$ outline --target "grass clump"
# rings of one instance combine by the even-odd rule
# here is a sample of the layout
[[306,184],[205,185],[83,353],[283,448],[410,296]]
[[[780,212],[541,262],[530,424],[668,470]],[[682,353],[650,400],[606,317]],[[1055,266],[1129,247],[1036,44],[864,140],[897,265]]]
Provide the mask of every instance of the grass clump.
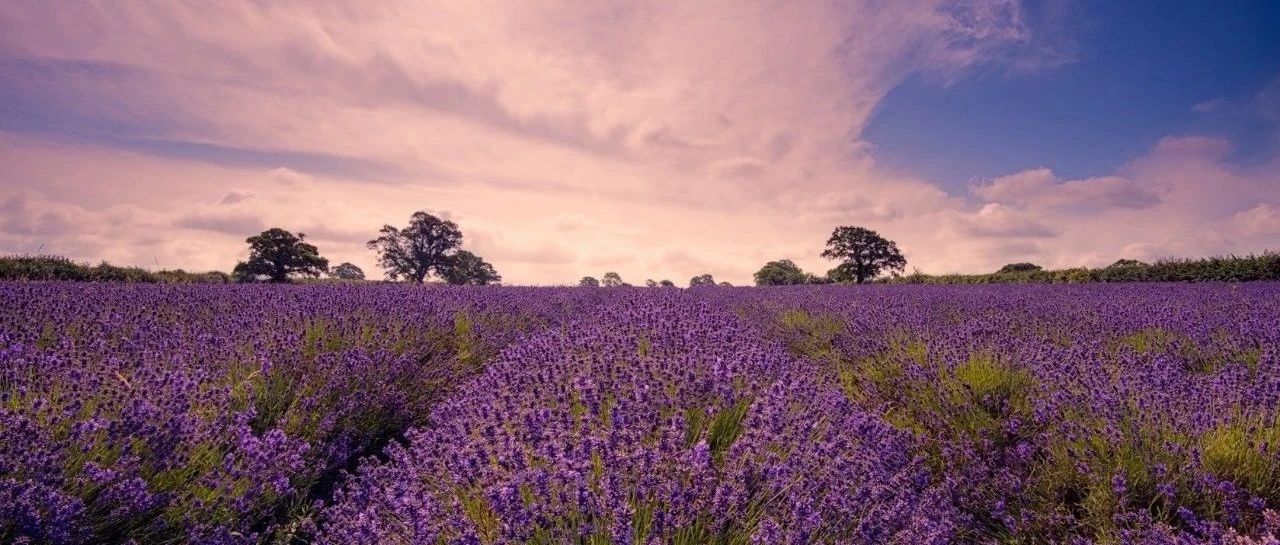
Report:
[[1237,418],[1216,427],[1202,436],[1199,441],[1200,463],[1205,470],[1221,479],[1227,480],[1251,494],[1263,498],[1272,504],[1280,503],[1280,424],[1273,420]]
[[1126,349],[1143,356],[1156,356],[1163,355],[1175,357],[1187,372],[1198,374],[1212,374],[1231,364],[1243,364],[1252,374],[1256,372],[1261,359],[1262,351],[1259,346],[1234,346],[1226,332],[1216,332],[1209,338],[1199,343],[1188,334],[1157,327],[1149,327],[1121,336],[1113,341],[1113,357],[1116,350]]
[[777,318],[777,322],[783,336],[792,351],[819,362],[830,363],[839,359],[840,355],[835,346],[836,339],[844,331],[845,325],[839,317],[829,314],[812,314],[802,309],[790,309],[782,312]]
[[685,446],[690,447],[702,440],[706,441],[713,458],[718,460],[744,431],[743,423],[752,403],[752,399],[742,399],[710,416],[704,407],[689,408],[685,412]]

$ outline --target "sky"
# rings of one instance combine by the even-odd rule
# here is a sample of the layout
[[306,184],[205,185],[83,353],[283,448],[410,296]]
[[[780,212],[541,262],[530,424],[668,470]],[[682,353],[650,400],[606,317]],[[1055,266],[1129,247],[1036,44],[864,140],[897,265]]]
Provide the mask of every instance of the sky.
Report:
[[681,286],[698,273],[744,285],[766,261],[787,258],[818,274],[835,265],[819,257],[829,233],[839,225],[866,226],[897,242],[912,268],[929,273],[988,272],[1007,262],[1031,261],[1047,267],[1102,266],[1121,258],[1152,259],[1280,250],[1280,8],[1273,2],[933,1],[770,1],[628,2],[597,0],[422,2],[224,0],[220,2],[0,2],[0,253],[55,253],[86,261],[193,270],[228,270],[248,253],[244,238],[272,226],[306,233],[333,265],[347,260],[380,277],[367,242],[383,224],[404,225],[415,210],[426,210],[459,223],[465,247],[490,261],[510,284],[568,284],[613,270],[632,283],[669,278]]

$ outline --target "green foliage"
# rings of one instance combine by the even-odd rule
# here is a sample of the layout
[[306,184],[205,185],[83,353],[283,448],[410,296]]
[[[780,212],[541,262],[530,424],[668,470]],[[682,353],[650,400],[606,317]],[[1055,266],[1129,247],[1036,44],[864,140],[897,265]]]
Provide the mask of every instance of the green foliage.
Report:
[[349,262],[345,262],[336,266],[330,271],[330,275],[334,278],[344,280],[365,280],[365,274],[361,268]]
[[600,278],[600,284],[604,287],[620,287],[624,285],[624,282],[619,274],[615,272],[607,272]]
[[1194,373],[1212,373],[1228,365],[1242,364],[1252,372],[1256,372],[1261,356],[1261,349],[1256,346],[1235,346],[1226,342],[1214,342],[1198,343],[1188,335],[1161,328],[1146,328],[1119,337],[1113,343],[1115,348],[1123,348],[1142,355],[1153,354],[1161,354],[1177,356],[1178,360],[1186,371]]
[[1141,354],[1168,352],[1173,346],[1187,341],[1186,336],[1161,328],[1146,328],[1120,337],[1117,342]]
[[423,211],[413,213],[407,227],[399,229],[387,224],[379,231],[380,236],[367,242],[367,247],[378,252],[378,262],[390,280],[403,279],[421,284],[432,273],[443,274],[448,264],[450,253],[462,244],[462,233],[454,222],[440,218]]
[[61,280],[84,281],[89,280],[90,274],[90,266],[78,264],[64,257],[48,255],[50,256],[7,256],[0,259],[0,279],[9,280]]
[[481,542],[486,544],[495,543],[501,526],[501,521],[498,515],[488,503],[482,489],[460,491],[457,499],[465,516],[474,524]]
[[1082,267],[1053,271],[1053,283],[1085,283],[1093,281],[1093,273],[1088,269]]
[[840,357],[834,345],[835,339],[844,329],[845,325],[838,316],[827,314],[812,315],[804,309],[787,309],[778,316],[777,322],[781,330],[781,336],[788,344],[792,351],[819,362],[833,363]]
[[1259,418],[1237,418],[1220,425],[1200,438],[1201,465],[1218,478],[1229,480],[1253,494],[1272,502],[1280,501],[1280,422]]
[[50,256],[8,256],[0,257],[0,280],[13,281],[77,281],[100,282],[145,283],[226,283],[230,281],[229,275],[221,272],[191,273],[181,270],[164,270],[153,272],[137,267],[120,267],[103,262],[95,266],[78,263],[64,257],[48,255]]
[[[1128,414],[1121,422],[1122,430],[1108,430],[1106,424],[1099,419],[1080,414],[1069,414],[1061,424],[1075,433],[1054,432],[1044,450],[1033,465],[1027,485],[1028,492],[1014,508],[1039,513],[1070,513],[1102,542],[1113,541],[1119,528],[1113,515],[1123,510],[1146,510],[1163,522],[1177,524],[1175,509],[1177,505],[1185,505],[1201,512],[1206,512],[1196,499],[1208,496],[1190,492],[1191,484],[1180,472],[1187,462],[1184,452],[1189,439],[1174,428],[1143,421],[1137,414]],[[1174,497],[1162,496],[1158,484],[1174,482]],[[1117,479],[1125,485],[1120,491],[1116,486]],[[1049,528],[1040,528],[1040,534],[1049,533]],[[1041,520],[1038,524],[1053,524]]]
[[[884,354],[854,363],[845,372],[854,374],[853,382],[867,388],[861,395],[871,395],[882,403],[888,403],[887,419],[898,427],[915,432],[929,439],[929,444],[991,442],[995,449],[1011,444],[1017,438],[1008,434],[1010,420],[1031,421],[1029,398],[1037,383],[1027,371],[990,353],[974,352],[964,361],[950,369],[940,367],[932,378],[926,374],[905,372],[908,366],[930,366],[927,345],[917,340],[896,343]],[[959,463],[964,461],[941,459],[942,451],[930,450],[936,464]]]
[[822,257],[841,260],[840,264],[828,273],[828,278],[837,283],[863,283],[873,279],[885,271],[901,272],[905,267],[907,262],[895,243],[881,236],[875,231],[861,227],[842,226],[835,229],[827,242],[827,248],[821,253]]
[[[1197,433],[1131,405],[1124,409],[1118,424],[1080,413],[1066,414],[1031,471],[1022,509],[1039,513],[1070,512],[1103,541],[1114,541],[1123,529],[1113,516],[1122,511],[1145,510],[1156,520],[1179,528],[1186,523],[1175,512],[1181,506],[1212,517],[1223,512],[1222,497],[1204,487],[1197,477],[1197,466],[1218,478],[1227,480],[1270,505],[1280,500],[1280,427],[1273,414],[1238,410],[1223,416],[1218,425]],[[1244,520],[1238,525],[1245,531],[1258,521]],[[1117,489],[1117,480],[1124,485]]]
[[809,283],[810,277],[789,259],[783,259],[767,263],[753,275],[756,286],[777,285],[793,285]]
[[732,445],[744,430],[743,421],[751,405],[751,399],[744,399],[739,401],[732,406],[720,412],[712,419],[707,438],[709,448],[713,456],[718,458]]
[[192,273],[179,269],[175,270],[166,270],[156,271],[155,275],[161,283],[229,283],[233,281],[232,276],[224,272],[218,271],[212,271],[201,273]]
[[1177,282],[1200,281],[1225,281],[1280,280],[1280,253],[1269,252],[1258,256],[1251,255],[1243,257],[1232,256],[1226,257],[1213,257],[1201,259],[1167,260],[1158,261],[1146,268],[1146,281]]
[[281,228],[273,228],[246,239],[250,247],[249,260],[237,264],[232,272],[238,282],[253,282],[264,278],[274,283],[288,282],[292,276],[317,277],[328,269],[328,260],[320,256],[317,247],[305,242],[305,233],[294,234]]
[[459,363],[465,368],[480,369],[486,356],[479,345],[479,341],[475,332],[474,325],[470,313],[460,312],[454,315],[454,327],[453,332],[454,352]]
[[589,276],[585,276],[579,281],[578,286],[583,287],[600,287],[600,281],[593,277]]
[[440,270],[441,276],[449,283],[455,285],[488,285],[501,282],[502,278],[496,271],[492,265],[473,253],[465,250],[460,250],[448,257]]
[[1016,273],[1023,273],[1043,270],[1042,266],[1027,262],[1021,262],[1017,263],[1006,264],[997,271],[997,274]]
[[971,275],[956,274],[942,275],[927,275],[919,272],[888,281],[894,283],[945,284],[1051,283],[1118,282],[1208,282],[1273,281],[1280,280],[1280,253],[1269,251],[1259,255],[1213,257],[1197,259],[1168,259],[1149,264],[1134,260],[1122,259],[1106,267],[1094,269],[1078,268],[1051,271],[1033,270],[1008,272],[1003,269],[998,273]]
[[711,274],[703,274],[692,277],[689,282],[689,287],[710,286],[715,286],[716,282]]
[[88,280],[98,282],[119,282],[132,283],[145,282],[149,283],[158,282],[159,278],[152,273],[144,269],[136,267],[120,267],[103,262],[88,270]]
[[1006,410],[1017,413],[1025,414],[1029,408],[1027,404],[1030,393],[1035,385],[1034,378],[1027,372],[1009,364],[989,353],[975,353],[970,356],[969,360],[956,367],[953,372],[954,379],[963,389],[963,394],[968,404],[973,405],[992,417],[996,417]]
[[[927,337],[885,332],[882,345],[869,355],[842,351],[859,343],[841,344],[840,336],[849,332],[837,318],[792,309],[776,313],[775,332],[795,353],[832,370],[849,399],[867,410],[880,411],[889,423],[920,438],[919,447],[938,477],[960,474],[973,475],[978,487],[958,500],[978,524],[978,532],[962,541],[1016,543],[1055,542],[1053,536],[1086,535],[1100,543],[1120,543],[1129,523],[1116,514],[1142,512],[1161,523],[1185,530],[1187,523],[1176,512],[1180,506],[1211,520],[1226,517],[1227,496],[1206,488],[1200,477],[1207,473],[1232,484],[1269,505],[1280,503],[1280,421],[1269,408],[1241,409],[1213,416],[1209,426],[1191,428],[1133,402],[1123,402],[1104,417],[1091,408],[1071,407],[1047,420],[1035,414],[1036,397],[1045,394],[1036,376],[993,346],[956,351],[954,346],[931,347]],[[1233,364],[1255,371],[1261,358],[1258,346],[1232,344],[1226,331],[1198,343],[1189,334],[1153,327],[1117,335],[1101,347],[1102,369],[1136,357],[1175,357],[1192,373],[1208,373]],[[989,472],[988,460],[1018,458],[1011,477],[1019,482],[1016,495],[981,477]],[[1016,530],[1005,526],[1005,520],[991,515],[990,500],[1000,497],[1006,513],[1018,522]],[[1261,522],[1246,517],[1237,526],[1247,532]]]

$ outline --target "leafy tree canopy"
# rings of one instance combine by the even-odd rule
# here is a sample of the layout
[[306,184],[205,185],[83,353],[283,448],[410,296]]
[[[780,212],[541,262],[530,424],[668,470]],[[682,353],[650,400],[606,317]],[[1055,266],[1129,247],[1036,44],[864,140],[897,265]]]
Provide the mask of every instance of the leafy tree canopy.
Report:
[[1106,267],[1109,268],[1137,267],[1148,266],[1148,264],[1140,260],[1128,259],[1120,259]]
[[660,287],[675,287],[675,283],[670,280],[664,279],[659,282]]
[[578,286],[583,287],[600,287],[600,281],[593,277],[589,276],[585,276],[579,281]]
[[296,235],[281,228],[273,228],[246,239],[250,249],[249,259],[237,264],[232,272],[238,281],[251,282],[263,277],[274,283],[288,282],[291,276],[297,275],[313,277],[317,277],[328,269],[328,260],[319,256],[316,246],[304,242],[305,234],[300,233]]
[[501,282],[501,278],[492,265],[473,253],[465,250],[460,250],[447,258],[445,265],[441,268],[441,275],[448,283],[456,285],[487,285]]
[[600,281],[601,285],[605,287],[620,287],[625,284],[619,274],[615,272],[606,272],[602,277]]
[[1027,262],[1020,262],[1018,263],[1014,263],[1006,264],[997,271],[997,274],[1031,272],[1043,270],[1041,266]]
[[330,270],[330,275],[335,278],[346,280],[365,280],[365,274],[361,268],[349,262],[345,262],[338,265]]
[[756,286],[783,285],[793,285],[809,283],[810,276],[805,273],[788,258],[767,263],[753,275]]
[[706,286],[713,286],[717,284],[711,274],[702,274],[691,278],[689,282],[689,287]]
[[462,233],[454,222],[440,218],[423,211],[418,211],[412,215],[408,226],[400,229],[387,224],[379,231],[380,236],[368,242],[366,246],[378,252],[378,262],[390,279],[395,280],[402,278],[421,284],[432,272],[443,275],[450,258],[450,253],[461,245]]
[[884,238],[875,231],[861,227],[842,226],[835,229],[827,242],[827,247],[821,255],[829,259],[837,259],[843,261],[828,275],[833,282],[844,282],[863,283],[876,277],[886,271],[902,271],[906,265],[906,260],[894,242]]

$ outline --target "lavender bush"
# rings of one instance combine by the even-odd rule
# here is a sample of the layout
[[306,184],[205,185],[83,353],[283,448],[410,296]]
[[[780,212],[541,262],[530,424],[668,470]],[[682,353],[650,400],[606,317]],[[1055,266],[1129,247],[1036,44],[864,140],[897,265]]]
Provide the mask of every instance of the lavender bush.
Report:
[[847,397],[913,435],[960,510],[968,515],[961,539],[967,542],[1220,542],[1236,532],[1272,538],[1280,488],[1280,376],[1280,289],[1259,285],[1188,288],[1180,286],[985,287],[918,289],[883,287],[843,293],[834,289],[775,290],[766,294],[726,293],[719,296],[841,383]]
[[308,534],[316,501],[328,497],[338,475],[361,456],[375,453],[425,418],[431,405],[454,385],[475,374],[498,349],[529,331],[549,326],[594,298],[584,292],[510,290],[474,292],[393,288],[220,286],[184,287],[47,284],[7,284],[0,293],[0,541],[23,539],[49,543],[168,542],[251,543]]
[[0,283],[0,543],[674,543],[1275,543],[1280,533],[1280,289],[1279,285],[881,286],[742,289],[417,288],[406,286],[187,286]]
[[910,449],[909,436],[861,411],[774,344],[761,342],[735,318],[683,297],[668,294],[626,296],[563,332],[554,330],[511,349],[482,376],[436,409],[431,425],[415,431],[407,448],[392,448],[390,463],[368,466],[339,497],[322,543],[757,543],[858,542],[942,543],[952,534],[953,514]]

